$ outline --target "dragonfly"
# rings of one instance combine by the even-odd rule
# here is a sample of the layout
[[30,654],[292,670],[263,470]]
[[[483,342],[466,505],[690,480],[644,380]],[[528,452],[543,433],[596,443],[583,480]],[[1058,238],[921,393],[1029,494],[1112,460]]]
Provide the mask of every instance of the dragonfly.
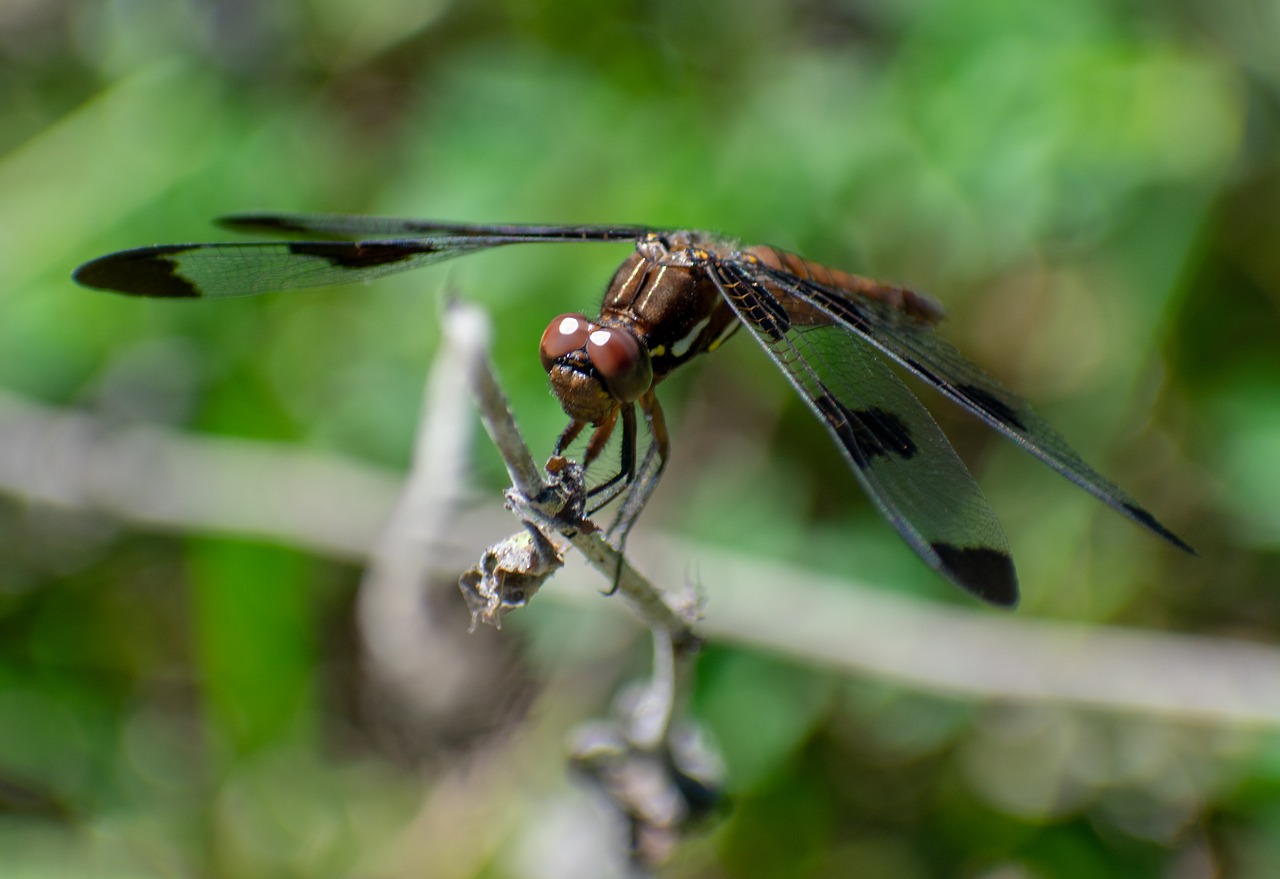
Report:
[[[1012,608],[1020,599],[1017,576],[1004,531],[977,483],[930,414],[898,376],[891,363],[915,375],[1108,506],[1186,552],[1195,551],[1116,485],[1098,473],[1028,404],[968,360],[936,331],[945,313],[939,303],[921,292],[842,271],[768,245],[744,245],[713,233],[632,225],[492,225],[350,215],[264,213],[223,217],[219,224],[271,240],[159,245],[108,253],[77,268],[73,278],[83,286],[132,295],[170,299],[215,299],[365,281],[493,248],[525,243],[630,242],[635,246],[608,283],[598,317],[569,312],[552,318],[540,340],[539,357],[569,423],[554,445],[557,457],[589,427],[583,463],[587,467],[618,437],[618,473],[594,488],[607,501],[625,492],[618,516],[624,538],[654,490],[670,453],[670,436],[655,389],[673,370],[718,347],[744,325],[825,426],[864,492],[912,550],[933,570],[983,601]],[[643,460],[637,450],[641,416],[649,437]]]

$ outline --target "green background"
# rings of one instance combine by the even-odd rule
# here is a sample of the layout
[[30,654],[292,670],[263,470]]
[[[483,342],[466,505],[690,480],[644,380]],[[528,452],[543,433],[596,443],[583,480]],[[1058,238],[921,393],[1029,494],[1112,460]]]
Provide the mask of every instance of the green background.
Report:
[[[409,463],[423,379],[437,347],[441,292],[446,286],[493,312],[497,368],[537,456],[564,425],[533,352],[551,315],[592,308],[626,246],[517,248],[357,288],[212,303],[154,303],[88,292],[68,280],[78,262],[127,245],[230,238],[207,220],[242,210],[342,211],[492,222],[610,222],[713,229],[926,290],[948,306],[947,338],[1028,399],[1092,461],[1201,552],[1193,560],[1118,517],[967,417],[928,399],[1005,523],[1024,586],[1019,616],[1197,634],[1276,647],[1280,598],[1280,6],[1200,0],[1015,4],[985,0],[652,3],[48,1],[0,3],[0,459],[12,473],[42,474],[58,448],[18,459],[9,429],[35,413],[93,413],[97,427],[141,442],[136,426],[360,462],[393,477]],[[352,618],[360,565],[289,542],[122,521],[91,498],[55,505],[9,485],[0,501],[0,876],[570,876],[610,841],[573,828],[582,803],[563,780],[562,732],[605,711],[612,688],[644,666],[645,633],[620,622],[606,632],[579,622],[583,609],[547,601],[483,644],[513,653],[485,718],[421,726],[398,747],[360,671]],[[1265,728],[926,693],[888,681],[713,642],[702,657],[695,707],[724,747],[734,806],[688,837],[669,869],[679,876],[1109,877],[1274,876],[1280,869],[1280,738]],[[662,389],[674,437],[673,470],[636,532],[676,533],[698,545],[845,577],[985,613],[925,569],[866,504],[823,431],[745,334]],[[498,507],[503,478],[495,455],[475,441],[474,504]],[[183,476],[160,468],[139,478],[163,497]],[[461,534],[471,557],[497,535]],[[803,641],[805,607],[782,624]]]

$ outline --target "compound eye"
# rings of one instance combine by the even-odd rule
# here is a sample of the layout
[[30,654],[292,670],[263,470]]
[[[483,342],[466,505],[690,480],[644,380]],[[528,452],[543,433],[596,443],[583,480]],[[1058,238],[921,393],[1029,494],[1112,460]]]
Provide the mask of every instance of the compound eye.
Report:
[[611,396],[622,402],[633,402],[652,386],[652,369],[648,353],[631,333],[614,328],[595,328],[587,337],[587,352],[592,364],[600,374]]
[[581,349],[586,345],[588,336],[592,329],[592,325],[584,315],[571,313],[561,315],[553,319],[545,330],[540,343],[539,352],[544,370],[549,372],[556,361],[570,352]]

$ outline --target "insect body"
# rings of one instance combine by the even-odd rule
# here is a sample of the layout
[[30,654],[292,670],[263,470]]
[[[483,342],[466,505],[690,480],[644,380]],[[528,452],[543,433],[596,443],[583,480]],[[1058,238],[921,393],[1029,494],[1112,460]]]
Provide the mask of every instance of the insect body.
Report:
[[[79,267],[74,278],[87,286],[131,294],[169,298],[218,298],[371,279],[493,247],[520,243],[633,240],[636,246],[609,283],[598,318],[568,313],[552,319],[540,341],[540,358],[570,423],[555,445],[558,453],[590,426],[584,464],[598,457],[621,422],[620,473],[595,489],[607,499],[626,489],[619,520],[624,536],[652,492],[671,449],[655,388],[669,373],[697,355],[713,350],[744,324],[826,426],[866,493],[913,550],[930,566],[979,598],[1008,607],[1018,602],[1017,579],[1003,531],[980,490],[930,415],[884,361],[886,357],[909,370],[1103,502],[1184,550],[1193,551],[1122,490],[1093,470],[1047,422],[936,334],[942,307],[920,293],[830,268],[769,246],[744,247],[708,233],[632,226],[482,225],[336,215],[246,215],[223,220],[234,229],[308,235],[322,240],[155,246],[109,254]],[[637,462],[638,406],[654,439],[643,462]]]

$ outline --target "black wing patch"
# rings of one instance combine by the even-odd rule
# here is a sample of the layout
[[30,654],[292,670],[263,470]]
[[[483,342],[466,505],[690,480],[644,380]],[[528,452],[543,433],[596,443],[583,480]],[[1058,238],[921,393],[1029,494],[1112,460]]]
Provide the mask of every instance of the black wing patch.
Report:
[[500,243],[476,244],[473,239],[427,239],[419,240],[356,242],[289,242],[170,245],[135,249],[106,255],[81,266],[74,274],[75,281],[90,287],[134,295],[167,298],[224,298],[369,280],[435,263]]
[[179,298],[198,298],[203,295],[200,289],[191,281],[177,273],[179,256],[199,246],[183,245],[170,245],[123,251],[99,258],[81,266],[74,272],[73,279],[80,284],[97,289],[150,297]]

